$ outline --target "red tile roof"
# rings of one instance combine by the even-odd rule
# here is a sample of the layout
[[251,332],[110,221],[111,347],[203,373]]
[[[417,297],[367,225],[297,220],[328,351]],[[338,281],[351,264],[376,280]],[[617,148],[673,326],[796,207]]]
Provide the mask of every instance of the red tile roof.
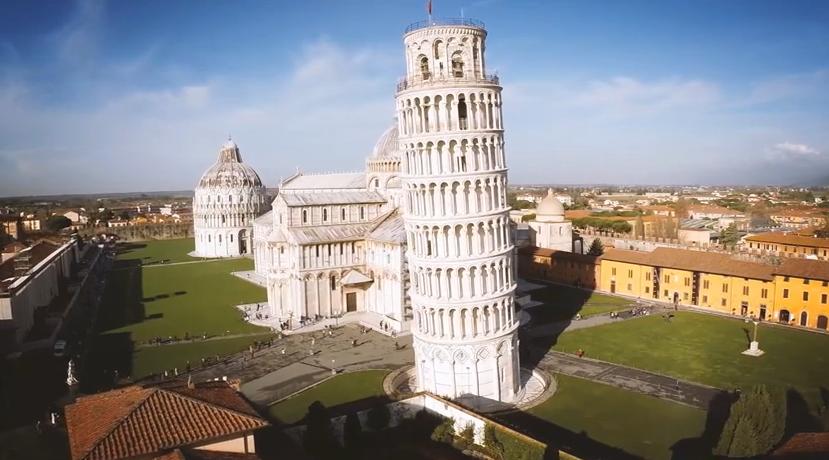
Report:
[[812,236],[804,236],[796,234],[788,234],[780,232],[769,232],[749,236],[744,239],[747,241],[766,243],[770,243],[783,244],[797,246],[814,247],[829,248],[829,238],[820,238]]
[[543,248],[541,248],[534,246],[526,246],[517,249],[519,255],[529,255],[534,256],[549,257],[552,259],[570,260],[582,263],[588,263],[596,265],[600,263],[600,258],[595,256],[579,254],[566,251]]
[[111,460],[137,456],[160,455],[171,449],[223,439],[229,436],[246,434],[267,425],[266,421],[260,417],[245,399],[225,382],[208,382],[189,388],[182,382],[173,382],[161,386],[149,387],[134,386],[81,398],[65,409],[72,459]]
[[772,281],[774,267],[765,264],[738,260],[726,254],[661,247],[651,252],[622,250],[618,249],[606,249],[602,259],[660,267],[699,272],[735,276]]
[[211,450],[197,449],[176,449],[156,457],[152,460],[260,460],[259,455],[248,453],[224,452]]
[[829,262],[809,259],[791,258],[785,258],[782,262],[780,266],[775,269],[775,274],[779,275],[810,279],[815,279],[829,281]]
[[829,432],[820,432],[818,433],[797,433],[779,447],[772,452],[771,457],[776,458],[807,459],[829,458]]

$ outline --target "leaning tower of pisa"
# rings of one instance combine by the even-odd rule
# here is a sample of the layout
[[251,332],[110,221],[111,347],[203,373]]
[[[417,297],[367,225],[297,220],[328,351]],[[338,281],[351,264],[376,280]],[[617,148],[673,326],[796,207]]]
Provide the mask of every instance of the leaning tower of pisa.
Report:
[[518,396],[521,385],[514,295],[513,252],[506,195],[507,179],[501,109],[501,88],[497,77],[486,73],[485,58],[486,29],[480,22],[468,19],[426,21],[409,26],[404,35],[407,74],[398,84],[396,99],[399,140],[401,149],[409,268],[412,282],[411,296],[415,323],[413,334],[418,389],[449,397],[482,401],[513,402]]

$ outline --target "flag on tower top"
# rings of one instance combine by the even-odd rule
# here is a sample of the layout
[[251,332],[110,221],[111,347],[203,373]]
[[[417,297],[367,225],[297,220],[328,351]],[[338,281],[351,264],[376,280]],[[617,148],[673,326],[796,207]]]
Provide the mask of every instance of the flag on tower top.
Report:
[[427,0],[426,5],[427,12],[430,16],[432,13],[432,0]]

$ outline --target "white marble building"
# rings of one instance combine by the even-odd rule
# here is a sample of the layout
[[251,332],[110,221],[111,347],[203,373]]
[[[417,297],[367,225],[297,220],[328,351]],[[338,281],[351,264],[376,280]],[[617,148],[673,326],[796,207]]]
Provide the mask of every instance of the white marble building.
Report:
[[573,252],[573,240],[572,223],[565,220],[565,211],[563,206],[558,197],[553,195],[552,189],[549,189],[547,194],[541,201],[537,207],[535,219],[529,222],[530,234],[530,244],[540,248],[553,249],[562,251]]
[[398,205],[400,197],[400,163],[398,151],[397,125],[383,133],[366,163],[366,172],[308,175],[299,173],[281,183],[279,192],[273,203],[272,210],[254,222],[254,259],[257,274],[266,280],[270,319],[286,324],[291,330],[300,327],[308,321],[337,316],[350,312],[368,312],[372,316],[366,323],[376,325],[382,321],[392,332],[408,331],[410,316],[406,309],[408,277],[405,258],[405,235]]
[[238,146],[230,139],[222,147],[217,160],[202,176],[196,188],[193,203],[193,211],[195,250],[191,255],[210,258],[229,257],[237,257],[251,252],[253,245],[252,235],[254,219],[263,214],[268,208],[266,190],[257,173],[242,161]]
[[516,309],[514,297],[516,282],[507,198],[507,170],[503,137],[501,88],[497,76],[486,74],[485,57],[486,30],[480,22],[468,19],[413,23],[404,35],[407,76],[397,85],[396,104],[402,154],[402,175],[409,268],[412,281],[411,297],[415,321],[413,328],[417,388],[451,398],[463,398],[473,405],[487,401],[513,402],[521,396]]

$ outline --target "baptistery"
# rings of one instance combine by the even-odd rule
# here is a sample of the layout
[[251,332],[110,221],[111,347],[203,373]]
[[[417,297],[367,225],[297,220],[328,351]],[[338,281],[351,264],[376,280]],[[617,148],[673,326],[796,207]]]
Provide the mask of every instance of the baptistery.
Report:
[[212,258],[241,256],[252,252],[253,230],[253,220],[269,210],[265,186],[254,169],[242,162],[239,148],[233,140],[229,139],[221,148],[217,161],[201,176],[195,191],[193,202],[193,211],[195,246],[194,256]]

